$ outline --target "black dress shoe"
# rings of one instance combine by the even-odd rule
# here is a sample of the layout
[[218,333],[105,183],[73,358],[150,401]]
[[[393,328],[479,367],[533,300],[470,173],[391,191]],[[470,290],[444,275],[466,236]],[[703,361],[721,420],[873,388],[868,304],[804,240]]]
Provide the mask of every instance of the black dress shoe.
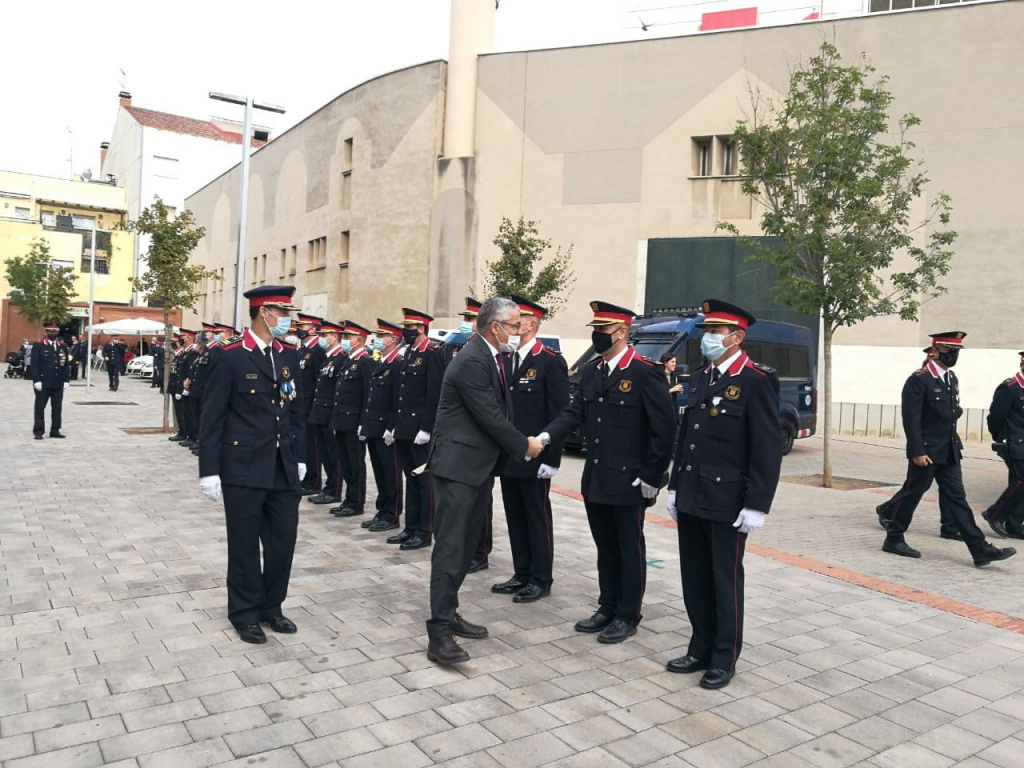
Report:
[[982,517],[989,526],[996,534],[1002,538],[1008,538],[1008,530],[1006,521],[995,519],[991,516],[990,510],[986,510],[982,512]]
[[431,639],[428,644],[427,653],[428,659],[436,663],[448,665],[465,662],[470,659],[469,654],[459,646],[452,635],[448,634],[436,639]]
[[891,522],[891,518],[885,517],[882,511],[882,506],[878,506],[876,509],[876,513],[880,527],[884,530],[887,530]]
[[920,558],[922,553],[903,542],[891,542],[887,539],[883,544],[882,551],[905,557],[914,558]]
[[293,634],[297,632],[297,627],[293,621],[282,615],[273,617],[265,618],[262,623],[266,624],[274,631],[280,633]]
[[474,559],[470,563],[467,569],[467,573],[474,573],[480,571],[485,570],[489,568],[489,564],[487,560],[481,561]]
[[49,437],[51,438],[60,439],[65,439],[66,437],[67,436],[58,432],[56,433],[50,433]]
[[196,445],[196,442],[190,439],[186,439],[186,440],[179,442],[179,446],[187,448],[191,448]]
[[628,623],[619,618],[616,618],[602,630],[598,636],[598,642],[605,644],[612,644],[621,642],[631,636],[636,634],[636,626]]
[[336,516],[346,518],[351,517],[360,516],[364,514],[364,510],[360,508],[348,507],[342,507],[341,512]]
[[34,439],[39,440],[43,440],[43,435],[39,434],[35,434],[37,435],[34,435]]
[[578,622],[574,626],[575,630],[579,632],[590,633],[600,632],[612,622],[615,617],[598,611],[589,618]]
[[513,577],[504,582],[498,583],[491,586],[491,592],[497,594],[515,594],[528,585],[528,582],[517,577]]
[[984,566],[996,561],[1008,559],[1016,554],[1016,550],[1010,547],[1004,548],[999,548],[987,542],[980,552],[974,556],[974,565],[978,567]]
[[386,542],[390,544],[400,544],[404,543],[410,539],[412,535],[406,531],[403,531],[398,534],[391,536],[387,538]]
[[486,627],[470,623],[457,613],[452,626],[452,631],[456,636],[472,639],[483,639],[487,637],[489,633]]
[[[378,520],[374,521],[367,527],[370,532],[382,532],[398,528],[399,524],[396,520],[394,523],[385,519],[383,520]],[[392,537],[389,537],[389,542]]]
[[964,541],[963,537],[960,531],[958,530],[949,531],[945,530],[940,530],[940,538],[949,540]]
[[310,486],[301,486],[300,492],[302,496],[306,496],[315,495],[321,493],[320,489],[315,488]]
[[332,504],[336,504],[340,501],[340,497],[322,492],[318,494],[310,497],[308,499],[311,503],[319,505]]
[[266,643],[267,639],[265,634],[259,624],[251,624],[236,628],[241,641],[254,644],[261,644]]
[[432,543],[430,539],[423,539],[417,536],[412,536],[399,545],[401,550],[413,550],[428,547]]
[[1007,537],[1016,539],[1020,539],[1024,540],[1024,531],[1017,527],[1015,527],[1011,524],[1007,523],[1005,527]]
[[688,655],[668,661],[666,667],[669,672],[687,674],[707,669],[708,667],[708,662],[693,656]]
[[379,518],[375,517],[364,519],[360,524],[362,528],[370,528],[374,523],[378,522]]
[[341,516],[344,511],[355,507],[346,501],[344,501],[336,507],[331,508],[329,512],[334,515]]
[[707,669],[700,681],[700,686],[707,689],[719,689],[728,685],[735,673],[734,669],[727,670],[718,668]]
[[168,440],[174,442],[180,442],[186,439],[184,435],[176,434],[169,437],[168,436]]
[[531,583],[524,587],[515,594],[513,598],[513,602],[518,603],[527,603],[536,601],[550,595],[550,588],[544,588],[539,585]]

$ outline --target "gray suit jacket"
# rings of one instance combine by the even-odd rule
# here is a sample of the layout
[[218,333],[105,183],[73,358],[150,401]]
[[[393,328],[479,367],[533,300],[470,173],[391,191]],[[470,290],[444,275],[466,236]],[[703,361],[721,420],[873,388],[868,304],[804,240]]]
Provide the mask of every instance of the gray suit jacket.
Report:
[[432,445],[428,466],[433,475],[469,485],[480,485],[490,476],[494,475],[503,455],[525,456],[528,446],[527,438],[513,426],[510,397],[502,390],[496,363],[485,340],[478,335],[474,335],[447,368],[442,384],[439,405],[431,441]]

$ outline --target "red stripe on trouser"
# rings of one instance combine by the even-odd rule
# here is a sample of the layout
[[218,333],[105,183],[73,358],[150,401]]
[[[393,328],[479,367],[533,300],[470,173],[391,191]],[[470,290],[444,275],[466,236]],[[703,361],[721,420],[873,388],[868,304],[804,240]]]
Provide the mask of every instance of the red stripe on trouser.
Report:
[[741,537],[746,534],[738,534],[736,537],[736,544],[734,564],[734,594],[733,598],[734,612],[734,625],[733,656],[730,670],[735,666],[738,656],[739,617],[738,596],[738,566],[740,557]]
[[1017,478],[1012,490],[1007,490],[1002,496],[1002,501],[998,507],[994,507],[990,516],[998,520],[999,518],[999,513],[1002,507],[1005,506],[1007,500],[1014,494],[1024,481],[1020,477],[1018,471],[1018,462],[1014,461],[1009,461],[1013,468],[1013,471]]
[[636,615],[634,619],[634,623],[638,623],[641,617],[641,610],[646,588],[646,565],[645,546],[643,530],[643,526],[645,515],[646,505],[641,503],[637,513],[638,539],[638,551],[640,563],[641,575],[641,586]]

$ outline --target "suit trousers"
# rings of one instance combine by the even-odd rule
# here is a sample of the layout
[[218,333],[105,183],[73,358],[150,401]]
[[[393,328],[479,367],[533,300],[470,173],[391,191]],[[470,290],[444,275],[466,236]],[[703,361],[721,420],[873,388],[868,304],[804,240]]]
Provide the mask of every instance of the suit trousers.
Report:
[[435,541],[431,556],[430,593],[431,618],[425,623],[431,640],[450,634],[459,603],[458,593],[465,578],[484,524],[487,501],[491,496],[493,488],[493,477],[488,477],[480,486],[472,486],[445,478],[435,477],[433,482],[437,495],[437,512],[435,522]]
[[1008,471],[1008,483],[1007,487],[987,511],[987,515],[990,520],[1006,523],[1010,530],[1020,531],[1024,523],[1024,461],[1018,461],[1008,458],[1004,458]]
[[176,397],[172,397],[172,401],[174,410],[175,421],[177,428],[177,433],[179,436],[186,437],[186,433],[185,422],[183,412],[184,410],[183,399],[177,399]]
[[107,368],[109,387],[116,390],[119,386],[119,382],[121,365],[113,360],[107,363]]
[[728,522],[713,521],[681,513],[677,524],[684,602],[692,629],[687,654],[707,662],[710,668],[731,670],[739,657],[742,647],[744,608],[744,574],[743,559],[747,534],[741,533]]
[[388,447],[382,438],[368,438],[371,465],[377,490],[375,505],[375,518],[394,523],[398,522],[402,513],[403,488],[395,443]]
[[307,429],[314,432],[315,438],[315,454],[318,460],[322,465],[324,471],[322,485],[322,492],[330,496],[338,496],[339,462],[337,440],[333,431],[328,424],[308,424]]
[[429,445],[417,445],[411,440],[395,440],[399,465],[406,478],[406,517],[405,532],[429,541],[432,534],[434,509],[430,475],[426,473],[413,477],[411,473],[426,462],[429,455]]
[[298,485],[289,485],[279,451],[273,489],[267,489],[227,484],[222,485],[227,531],[228,555],[227,583],[229,620],[237,628],[281,615],[281,607],[287,595],[299,517],[298,507],[301,497]]
[[907,477],[901,489],[887,502],[879,507],[880,515],[891,520],[887,529],[887,540],[894,543],[904,543],[906,533],[912,521],[914,513],[921,499],[934,480],[938,485],[940,509],[945,510],[951,517],[955,530],[959,530],[972,554],[980,553],[986,542],[984,535],[978,527],[966,498],[962,475],[962,469],[959,463],[930,464],[920,468],[909,460]]
[[191,409],[193,423],[195,426],[195,435],[194,439],[198,442],[199,426],[201,421],[202,411],[202,398],[200,397],[190,396],[188,399]]
[[550,587],[552,580],[553,550],[553,532],[552,513],[549,496],[550,481],[535,478],[501,477],[501,489],[507,523],[515,577],[546,589]]
[[323,477],[322,470],[322,455],[318,454],[314,426],[308,424],[308,417],[312,406],[313,398],[298,398],[298,406],[299,412],[296,417],[308,425],[305,431],[305,453],[307,468],[307,474],[302,483],[302,487],[314,490],[321,490]]
[[[366,447],[365,442],[360,440],[356,432],[335,431],[339,460],[340,476],[338,482],[339,495],[343,495],[343,502],[359,510],[363,510],[365,504],[366,490],[366,469],[365,465]],[[344,484],[344,494],[340,493]]]
[[486,563],[493,548],[493,493],[488,499],[484,525],[476,549],[474,556],[474,560],[481,563]]
[[643,504],[628,506],[600,504],[584,500],[588,520],[597,551],[600,613],[619,618],[631,625],[638,625],[642,618],[641,610],[646,581],[646,546],[643,530],[646,508]]
[[181,407],[181,415],[186,437],[190,440],[196,441],[198,438],[198,424],[194,418],[194,413],[190,398],[182,394]]
[[48,401],[51,408],[51,426],[50,431],[51,435],[60,431],[62,424],[62,404],[64,392],[63,385],[56,389],[45,388],[35,392],[33,435],[42,435],[45,431],[45,411]]

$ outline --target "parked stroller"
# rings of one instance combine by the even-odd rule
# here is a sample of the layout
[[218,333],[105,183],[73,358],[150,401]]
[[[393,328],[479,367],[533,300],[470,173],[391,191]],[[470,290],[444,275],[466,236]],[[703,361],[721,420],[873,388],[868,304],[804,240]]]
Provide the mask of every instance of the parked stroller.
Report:
[[24,378],[24,362],[19,352],[8,352],[5,357],[5,361],[8,366],[4,376],[6,378]]

